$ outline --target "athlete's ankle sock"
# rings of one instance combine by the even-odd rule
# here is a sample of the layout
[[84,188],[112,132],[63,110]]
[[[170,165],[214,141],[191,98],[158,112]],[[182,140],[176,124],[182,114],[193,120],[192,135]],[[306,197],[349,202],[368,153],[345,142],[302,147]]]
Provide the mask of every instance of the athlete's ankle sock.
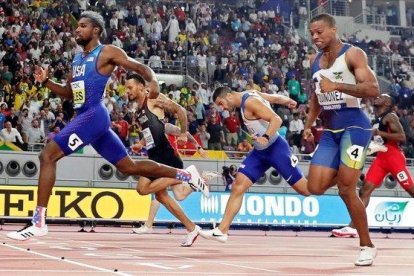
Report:
[[176,179],[180,180],[181,181],[187,182],[191,181],[191,174],[184,170],[177,170]]
[[46,210],[48,209],[45,207],[37,206],[35,210],[35,213],[32,219],[32,224],[39,228],[44,226],[45,224]]

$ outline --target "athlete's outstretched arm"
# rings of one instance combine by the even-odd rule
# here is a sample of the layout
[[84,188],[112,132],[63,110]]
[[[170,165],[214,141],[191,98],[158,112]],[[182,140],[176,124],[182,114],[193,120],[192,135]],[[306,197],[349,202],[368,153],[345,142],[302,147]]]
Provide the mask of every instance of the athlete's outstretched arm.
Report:
[[[169,135],[178,136],[180,136],[181,132],[181,129],[178,127],[170,123],[166,123],[165,126],[165,133]],[[194,137],[187,131],[187,136],[188,140],[196,146],[199,146],[198,143]]]
[[125,51],[113,45],[107,45],[104,47],[104,51],[107,51],[107,56],[110,64],[117,66],[122,66],[124,69],[134,71],[143,77],[148,83],[149,93],[148,98],[154,99],[158,97],[160,91],[158,81],[156,77],[155,72],[148,66],[137,61],[132,58],[128,57]]
[[398,142],[402,142],[402,143],[406,142],[406,136],[405,134],[402,126],[397,115],[392,113],[390,113],[385,116],[384,121],[388,126],[391,131],[391,133],[386,132],[375,129],[374,131],[374,135],[378,135],[388,140],[392,140]]
[[[196,139],[195,139],[193,135],[187,131],[187,139],[196,146],[197,150],[201,157],[206,158],[208,157],[207,153],[204,150],[198,143]],[[169,123],[166,123],[165,126],[165,133],[170,135],[179,136],[181,135],[181,131],[180,128],[176,126]]]
[[72,78],[72,71],[70,71],[67,77],[66,84],[62,85],[53,81],[51,81],[48,77],[48,70],[43,68],[40,66],[36,66],[35,70],[34,75],[35,80],[52,91],[56,94],[63,97],[68,99],[72,99],[73,98],[73,94],[71,86]]
[[284,105],[291,109],[296,107],[297,106],[297,102],[290,98],[283,95],[269,94],[264,93],[257,91],[253,91],[256,93],[266,100],[272,104],[277,104]]
[[322,93],[329,92],[337,90],[339,91],[358,98],[376,97],[380,95],[378,82],[374,72],[372,70],[368,65],[368,62],[366,54],[364,51],[357,47],[351,47],[348,51],[345,56],[347,64],[350,69],[354,74],[356,79],[356,84],[349,84],[337,82],[334,82],[321,75],[321,81],[320,85]]

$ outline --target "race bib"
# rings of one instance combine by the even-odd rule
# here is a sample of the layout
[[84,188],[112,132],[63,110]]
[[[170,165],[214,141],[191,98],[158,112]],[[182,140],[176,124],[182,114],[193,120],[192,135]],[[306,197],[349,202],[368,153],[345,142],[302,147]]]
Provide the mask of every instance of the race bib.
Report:
[[348,155],[349,158],[353,161],[355,161],[360,162],[362,159],[364,155],[364,149],[362,146],[356,145],[351,145],[346,151]]
[[143,135],[145,140],[146,146],[144,147],[148,150],[154,147],[155,147],[155,142],[153,137],[149,128],[145,128],[143,131]]
[[85,85],[83,80],[81,81],[76,81],[71,83],[71,87],[73,92],[73,96],[74,108],[80,108],[85,102]]

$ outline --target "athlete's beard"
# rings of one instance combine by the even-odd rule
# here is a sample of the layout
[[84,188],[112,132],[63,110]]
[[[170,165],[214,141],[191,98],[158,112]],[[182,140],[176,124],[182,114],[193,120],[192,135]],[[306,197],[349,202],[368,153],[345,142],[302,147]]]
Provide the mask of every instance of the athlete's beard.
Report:
[[132,94],[128,94],[128,100],[131,101],[135,101],[136,100],[136,96]]
[[81,47],[85,47],[91,40],[92,39],[87,39],[89,40],[79,38],[79,39],[76,40],[77,44],[81,46]]

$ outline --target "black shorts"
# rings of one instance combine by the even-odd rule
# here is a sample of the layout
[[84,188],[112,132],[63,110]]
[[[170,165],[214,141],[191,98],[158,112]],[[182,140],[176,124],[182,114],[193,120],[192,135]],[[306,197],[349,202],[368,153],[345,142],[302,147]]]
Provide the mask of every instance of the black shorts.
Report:
[[[167,149],[162,152],[153,153],[149,155],[149,159],[158,163],[170,166],[174,168],[181,169],[184,167],[183,162],[179,156],[172,150]],[[155,178],[149,177],[152,181],[158,178]]]

